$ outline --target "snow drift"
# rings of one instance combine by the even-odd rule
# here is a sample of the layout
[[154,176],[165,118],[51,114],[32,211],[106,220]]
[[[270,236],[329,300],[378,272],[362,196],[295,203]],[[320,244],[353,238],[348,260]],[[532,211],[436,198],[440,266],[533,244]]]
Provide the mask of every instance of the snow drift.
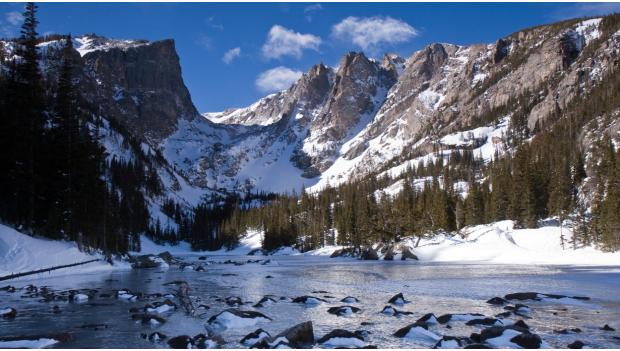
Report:
[[[31,237],[4,225],[0,225],[0,276],[9,275],[15,273],[20,273],[57,266],[71,264],[104,257],[98,254],[92,255],[80,251],[74,242],[60,241]],[[46,276],[82,273],[127,268],[128,264],[118,263],[113,266],[102,260],[79,266],[38,274]],[[26,277],[31,279],[35,275]]]

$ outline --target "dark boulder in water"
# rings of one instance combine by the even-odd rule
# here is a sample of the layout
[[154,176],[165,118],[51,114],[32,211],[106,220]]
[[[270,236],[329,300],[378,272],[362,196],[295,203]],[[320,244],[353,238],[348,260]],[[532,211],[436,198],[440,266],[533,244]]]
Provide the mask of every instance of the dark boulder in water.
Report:
[[529,327],[523,320],[518,320],[518,321],[511,325],[510,328],[513,329],[520,331],[529,331],[530,328]]
[[508,300],[540,300],[539,294],[535,292],[523,292],[519,293],[514,293],[505,295],[505,299]]
[[301,297],[297,297],[292,300],[293,303],[301,303],[309,305],[319,304],[321,302],[328,302],[325,300],[317,297],[311,296],[299,296]]
[[442,338],[442,336],[436,334],[428,329],[428,325],[426,323],[416,322],[396,331],[393,335],[400,338],[405,338],[412,339],[425,344],[434,345],[439,342]]
[[276,300],[273,298],[268,296],[264,296],[260,301],[253,306],[253,307],[257,308],[261,308],[271,304],[276,303]]
[[243,301],[238,297],[227,297],[225,300],[226,304],[232,307],[240,306],[243,305]]
[[465,337],[443,336],[441,340],[437,342],[433,348],[435,349],[442,348],[450,348],[452,349],[465,346],[471,344],[471,340],[470,339]]
[[381,312],[381,313],[392,316],[396,316],[398,317],[404,315],[410,315],[414,313],[407,311],[402,311],[398,310],[393,307],[388,305],[389,306],[385,306]]
[[276,341],[279,337],[283,337],[287,339],[290,346],[294,348],[310,348],[314,345],[315,341],[312,321],[308,321],[296,325],[282,332],[275,337]]
[[265,339],[267,339],[271,337],[271,336],[268,332],[260,328],[251,333],[246,335],[245,337],[240,340],[240,343],[248,347],[260,342]]
[[606,324],[601,328],[600,328],[601,330],[606,331],[615,331],[615,328],[610,327],[608,324]]
[[402,293],[399,293],[397,294],[388,300],[388,303],[394,304],[401,305],[405,304],[407,302],[404,297]]
[[329,308],[327,312],[338,316],[347,316],[352,315],[352,314],[361,312],[361,309],[353,306],[339,306],[337,307],[333,307]]
[[192,348],[193,344],[193,341],[191,337],[187,335],[180,335],[182,336],[177,336],[172,338],[168,340],[168,344],[170,348],[177,349],[188,349]]
[[16,288],[14,286],[8,285],[6,286],[5,286],[1,288],[0,287],[0,291],[5,291],[11,293],[15,292],[16,290]]
[[554,333],[561,334],[562,334],[579,333],[582,331],[580,328],[572,328],[570,329],[566,329],[554,330]]
[[428,330],[428,326],[426,323],[420,322],[415,322],[415,323],[408,325],[407,326],[396,331],[393,335],[401,338],[406,336],[409,332],[411,328],[418,327]]
[[437,324],[438,322],[438,320],[436,316],[432,313],[428,313],[426,314],[417,320],[417,322],[431,324]]
[[508,301],[507,300],[500,297],[494,297],[486,301],[488,304],[497,305],[503,305],[508,303]]
[[568,348],[571,349],[582,349],[585,345],[582,341],[578,340],[577,340],[572,343],[567,345]]
[[201,349],[205,349],[220,348],[226,342],[219,336],[208,336],[204,334],[198,334],[192,338],[192,342],[193,348]]
[[[510,326],[493,326],[482,330],[479,336],[472,334],[471,339],[478,343],[482,343],[490,339],[493,339],[501,336],[508,330],[520,333],[511,338],[510,342],[519,347],[524,348],[533,349],[540,348],[542,344],[542,340],[539,335],[530,333],[529,328],[525,323],[518,323],[518,322]],[[508,345],[502,345],[506,347]]]
[[503,312],[496,315],[496,317],[501,318],[507,318],[511,316],[512,314],[512,312],[506,311],[508,312]]
[[510,341],[518,345],[523,348],[528,349],[537,349],[541,347],[542,341],[541,337],[538,335],[530,333],[523,333],[514,337]]

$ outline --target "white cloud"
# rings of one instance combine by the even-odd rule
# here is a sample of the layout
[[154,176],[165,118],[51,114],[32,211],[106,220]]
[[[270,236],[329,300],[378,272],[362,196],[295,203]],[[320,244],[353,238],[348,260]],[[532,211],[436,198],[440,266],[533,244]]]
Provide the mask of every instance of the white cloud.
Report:
[[241,51],[240,47],[236,47],[227,51],[222,58],[222,61],[227,64],[231,64],[234,60],[240,56],[241,52]]
[[303,50],[308,49],[318,51],[321,43],[322,42],[320,37],[310,34],[304,34],[293,31],[279,25],[274,25],[269,31],[267,40],[262,49],[263,56],[270,59],[278,59],[284,56],[293,56],[299,59],[302,58]]
[[319,11],[323,9],[322,5],[318,3],[316,4],[315,4],[304,7],[304,11],[305,17],[308,22],[312,22],[313,16],[313,12]]
[[318,4],[315,4],[304,7],[304,11],[305,13],[315,11],[324,9],[320,3],[316,3]]
[[261,91],[266,93],[284,90],[288,88],[302,76],[303,72],[291,69],[283,66],[280,66],[261,73],[257,78],[255,83],[257,88]]
[[352,17],[348,17],[332,27],[332,36],[338,39],[350,41],[365,50],[375,50],[385,44],[397,44],[406,42],[418,35],[417,30],[407,23],[390,17],[384,17],[376,16],[366,18]]
[[6,21],[11,24],[11,25],[16,26],[21,24],[23,20],[23,16],[19,12],[13,11],[5,14]]

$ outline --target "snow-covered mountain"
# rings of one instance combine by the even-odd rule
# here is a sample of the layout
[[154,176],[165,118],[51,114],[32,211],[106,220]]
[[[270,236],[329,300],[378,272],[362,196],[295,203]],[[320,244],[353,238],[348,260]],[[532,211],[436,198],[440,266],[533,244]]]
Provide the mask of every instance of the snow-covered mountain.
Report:
[[[186,204],[197,204],[203,195],[219,191],[246,191],[287,192],[305,187],[315,190],[373,173],[395,177],[409,166],[455,149],[468,148],[487,160],[506,149],[504,134],[508,127],[511,112],[518,107],[519,99],[529,99],[534,106],[528,111],[527,126],[533,129],[551,115],[565,108],[573,98],[589,89],[617,64],[617,54],[620,48],[620,33],[603,33],[600,29],[601,18],[561,22],[520,31],[492,43],[463,46],[435,42],[405,58],[389,53],[379,61],[354,52],[344,55],[337,68],[316,64],[288,89],[265,97],[245,108],[228,109],[222,112],[198,114],[181,77],[181,69],[173,41],[113,40],[93,35],[74,38],[75,55],[82,71],[80,83],[85,96],[105,119],[114,120],[143,142],[143,149],[157,157],[169,181],[162,182]],[[54,40],[40,44],[46,68],[55,64]],[[10,51],[10,43],[2,43],[0,52]]]
[[[457,148],[472,148],[477,156],[490,160],[496,151],[503,152],[505,148],[503,134],[507,131],[510,113],[517,108],[519,97],[533,101],[527,120],[528,128],[534,129],[552,114],[565,108],[574,98],[596,84],[614,65],[619,47],[620,33],[614,33],[599,40],[601,17],[587,20],[576,20],[519,31],[493,43],[463,46],[435,42],[405,59],[392,54],[385,56],[382,62],[369,59],[360,53],[350,53],[344,56],[337,68],[316,65],[289,89],[266,97],[246,108],[232,109],[218,113],[204,113],[204,117],[221,128],[229,130],[229,139],[221,141],[221,147],[187,159],[176,159],[175,164],[183,164],[182,169],[194,181],[205,180],[214,186],[227,188],[250,185],[262,190],[279,191],[298,189],[303,185],[315,190],[365,175],[391,165],[383,174],[398,176],[398,170]],[[175,156],[188,148],[175,143]]]

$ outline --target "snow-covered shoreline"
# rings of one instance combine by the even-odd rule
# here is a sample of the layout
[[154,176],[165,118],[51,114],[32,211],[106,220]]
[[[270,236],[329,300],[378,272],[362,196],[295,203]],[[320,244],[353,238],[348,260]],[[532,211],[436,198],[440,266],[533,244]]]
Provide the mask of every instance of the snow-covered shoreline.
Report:
[[[601,251],[591,246],[574,249],[570,242],[572,235],[572,229],[549,224],[533,229],[516,229],[513,221],[508,220],[465,228],[460,234],[453,235],[446,233],[436,235],[430,238],[422,238],[416,248],[417,237],[408,237],[400,243],[408,248],[423,262],[500,264],[598,266],[620,266],[620,252],[610,253]],[[262,231],[249,231],[240,241],[239,246],[232,250],[221,249],[216,251],[192,251],[186,242],[177,246],[157,245],[146,238],[142,239],[143,253],[156,253],[168,250],[174,255],[242,256],[261,247]],[[344,246],[326,246],[318,249],[302,253],[292,247],[283,247],[270,254],[274,256],[288,255],[293,256],[321,256],[327,258]],[[561,243],[561,234],[564,238],[564,249]],[[263,254],[258,250],[257,255]],[[401,258],[396,254],[395,259]]]
[[[533,229],[514,229],[514,221],[502,221],[494,223],[465,228],[460,234],[438,234],[430,238],[422,238],[416,247],[417,238],[410,237],[398,243],[408,248],[424,263],[473,264],[549,265],[590,266],[609,266],[620,267],[620,252],[611,253],[603,252],[592,247],[573,248],[570,242],[572,235],[570,228],[548,225]],[[103,257],[98,254],[89,254],[80,251],[74,242],[56,241],[28,236],[4,225],[0,225],[0,276],[86,261]],[[144,236],[141,239],[142,250],[131,254],[156,254],[167,251],[176,256],[194,256],[198,255],[219,256],[244,256],[253,251],[258,255],[262,255],[261,244],[263,232],[258,231],[248,231],[237,247],[231,250],[222,249],[215,251],[193,251],[188,243],[182,242],[177,245],[159,245]],[[30,280],[34,278],[130,269],[129,262],[117,261],[112,265],[102,261],[25,277]],[[272,253],[272,256],[324,257],[326,259],[343,246],[325,246],[325,247],[302,253],[292,247],[284,247]],[[564,250],[561,244],[561,233],[564,237]],[[397,251],[394,259],[399,261],[400,255]]]
[[131,268],[127,262],[117,261],[112,266],[103,260],[103,256],[99,254],[90,254],[80,251],[75,242],[57,241],[41,238],[32,237],[21,233],[16,230],[4,225],[0,225],[0,276],[4,276],[17,273],[21,273],[58,266],[88,261],[95,259],[101,259],[101,261],[89,263],[88,264],[31,275],[15,279],[36,279],[36,278],[108,271]]

